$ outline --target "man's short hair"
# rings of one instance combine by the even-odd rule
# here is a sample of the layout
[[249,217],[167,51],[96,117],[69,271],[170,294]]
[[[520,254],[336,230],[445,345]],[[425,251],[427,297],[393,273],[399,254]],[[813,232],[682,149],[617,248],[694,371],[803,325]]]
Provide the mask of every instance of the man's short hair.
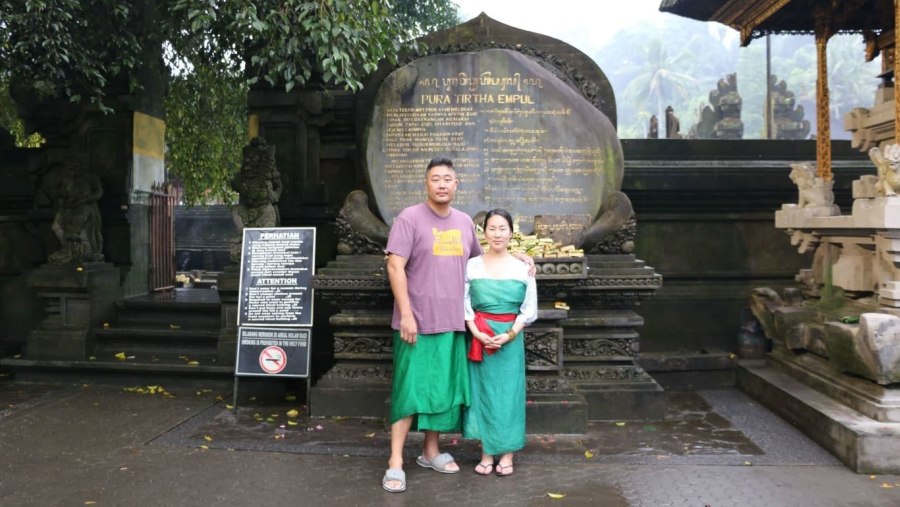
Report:
[[446,166],[455,171],[452,160],[446,157],[442,157],[434,157],[428,164],[426,171],[426,176],[430,170],[430,169],[436,166]]

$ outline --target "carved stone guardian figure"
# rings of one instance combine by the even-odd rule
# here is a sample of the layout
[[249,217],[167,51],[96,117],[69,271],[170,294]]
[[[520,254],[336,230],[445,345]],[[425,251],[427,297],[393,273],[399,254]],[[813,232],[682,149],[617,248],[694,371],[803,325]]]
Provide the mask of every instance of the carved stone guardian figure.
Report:
[[[245,228],[275,227],[280,224],[278,204],[282,189],[282,182],[275,163],[275,146],[269,146],[263,138],[257,137],[251,140],[250,144],[243,148],[243,163],[239,172],[231,182],[231,187],[240,195],[238,203],[231,211],[239,233]],[[232,262],[239,263],[241,252],[241,237],[239,236],[233,244],[230,254]]]
[[876,147],[869,150],[869,154],[870,158],[876,166],[877,170],[877,181],[875,185],[876,195],[888,197],[897,195],[897,191],[900,190],[900,157],[900,145],[896,144],[886,146],[883,153],[880,149]]
[[790,174],[790,178],[798,188],[798,201],[797,206],[801,208],[810,208],[814,209],[823,208],[830,210],[834,203],[833,184],[833,180],[827,181],[817,175],[812,166],[808,163],[795,163],[791,164],[792,170]]
[[96,175],[87,171],[75,162],[52,164],[41,182],[41,189],[51,200],[55,209],[52,230],[62,246],[59,250],[50,254],[47,260],[52,264],[65,264],[69,262],[103,262],[102,245],[101,219],[97,203],[103,193],[101,182]]

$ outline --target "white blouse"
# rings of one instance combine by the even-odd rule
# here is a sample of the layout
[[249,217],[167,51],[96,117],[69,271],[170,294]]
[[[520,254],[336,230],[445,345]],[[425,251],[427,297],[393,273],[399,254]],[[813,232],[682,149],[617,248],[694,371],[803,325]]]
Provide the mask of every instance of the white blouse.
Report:
[[[535,278],[528,275],[528,267],[523,263],[517,261],[513,271],[501,279],[512,279],[522,281],[526,286],[525,298],[519,309],[515,322],[520,323],[523,327],[529,325],[537,319],[537,299]],[[492,278],[486,275],[483,256],[478,256],[468,260],[466,274],[464,299],[465,321],[474,321],[474,314],[469,293],[471,280]]]

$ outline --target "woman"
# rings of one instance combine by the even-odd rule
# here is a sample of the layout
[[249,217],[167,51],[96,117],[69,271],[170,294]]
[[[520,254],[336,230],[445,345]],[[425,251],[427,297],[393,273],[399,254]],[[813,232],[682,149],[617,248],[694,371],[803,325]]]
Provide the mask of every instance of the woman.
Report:
[[496,467],[497,476],[507,476],[513,474],[513,453],[525,446],[525,365],[523,328],[537,319],[537,301],[535,280],[528,273],[528,266],[511,255],[507,249],[513,228],[512,218],[506,210],[497,209],[487,212],[483,226],[488,245],[484,255],[468,260],[465,287],[465,312],[467,326],[472,335],[469,353],[469,369],[471,393],[471,404],[465,414],[463,432],[465,437],[482,440],[482,459],[474,470],[481,475],[488,475],[494,472],[494,455],[501,455]]

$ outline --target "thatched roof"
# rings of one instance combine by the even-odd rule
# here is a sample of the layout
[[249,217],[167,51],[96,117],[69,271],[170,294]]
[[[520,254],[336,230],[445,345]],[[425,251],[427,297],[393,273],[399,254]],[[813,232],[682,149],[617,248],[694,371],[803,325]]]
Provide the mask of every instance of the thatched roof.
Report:
[[858,33],[868,30],[876,32],[892,29],[894,24],[893,0],[685,0],[662,0],[658,10],[701,21],[715,21],[731,27],[741,32],[742,44],[746,45],[754,38],[767,34],[783,34],[814,33],[816,23],[815,14],[819,12],[828,14],[828,25],[831,33]]

